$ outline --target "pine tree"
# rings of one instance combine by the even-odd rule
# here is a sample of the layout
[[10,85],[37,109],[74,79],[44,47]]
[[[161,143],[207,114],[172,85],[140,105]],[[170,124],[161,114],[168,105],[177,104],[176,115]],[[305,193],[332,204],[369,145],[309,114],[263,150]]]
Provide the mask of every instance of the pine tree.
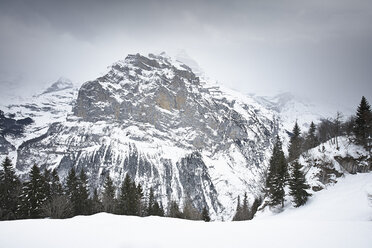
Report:
[[91,199],[91,208],[90,212],[91,214],[95,214],[101,212],[103,208],[103,206],[101,200],[99,198],[98,192],[96,188],[95,188],[93,192],[93,195]]
[[180,210],[178,205],[176,201],[171,201],[169,204],[168,211],[168,215],[166,216],[173,218],[178,218],[183,219],[183,214]]
[[211,219],[210,218],[209,213],[206,207],[203,207],[202,214],[202,220],[204,220],[206,222],[210,222]]
[[240,196],[238,196],[236,212],[233,218],[233,221],[238,221],[249,220],[250,216],[250,212],[248,204],[248,200],[247,193],[245,193],[244,196],[243,200],[243,204],[241,207],[240,202]]
[[103,187],[102,202],[103,206],[103,210],[108,213],[114,213],[116,205],[115,191],[116,191],[112,180],[108,174],[105,180]]
[[372,126],[372,117],[371,108],[368,102],[364,96],[363,96],[357,110],[356,119],[355,118],[354,135],[355,133],[357,143],[366,147],[366,148],[370,146],[371,146]]
[[156,200],[155,202],[152,210],[154,216],[159,216],[163,217],[164,215],[164,211],[161,203],[160,205]]
[[16,219],[16,214],[18,202],[18,196],[21,189],[21,185],[20,181],[16,175],[12,164],[10,158],[6,157],[2,164],[2,170],[0,170],[0,219],[5,220]]
[[45,167],[44,172],[42,176],[43,176],[45,182],[44,193],[46,197],[46,201],[48,201],[52,198],[51,187],[52,181],[52,177],[51,172],[47,169]]
[[142,201],[144,196],[141,184],[139,182],[136,187],[135,184],[135,182],[133,180],[133,186],[135,190],[134,193],[134,197],[133,202],[134,200],[133,213],[131,214],[138,216],[144,216],[146,213],[146,209]]
[[38,167],[34,165],[31,170],[30,175],[30,180],[23,185],[21,196],[21,202],[19,207],[19,211],[20,215],[24,218],[42,218],[42,207],[47,198],[45,191],[46,183],[43,176],[42,176]]
[[190,197],[189,196],[185,198],[183,209],[183,217],[184,219],[193,220],[201,220],[202,218],[201,214],[200,213],[193,204],[193,203]]
[[291,136],[289,145],[288,150],[289,153],[288,158],[289,161],[292,161],[298,158],[300,155],[302,151],[302,143],[301,132],[299,127],[297,121],[296,122],[292,132],[292,136]]
[[306,189],[309,189],[309,187],[306,183],[305,175],[304,174],[301,170],[302,167],[300,163],[296,162],[295,161],[292,165],[292,171],[291,176],[289,182],[290,191],[290,195],[292,196],[295,207],[299,207],[303,205],[307,202],[307,200],[310,195],[311,194],[307,193]]
[[315,122],[311,122],[307,136],[306,135],[305,148],[307,150],[313,148],[319,145],[319,143],[318,139],[316,135],[316,127],[314,123]]
[[275,206],[280,204],[284,207],[284,199],[285,193],[284,189],[286,182],[288,178],[287,163],[282,148],[282,144],[280,140],[279,136],[277,136],[275,144],[274,143],[273,153],[270,160],[269,169],[268,175],[266,181],[266,189],[269,201],[268,204],[270,206]]
[[89,199],[88,186],[88,179],[84,169],[82,169],[78,178],[77,183],[77,198],[75,202],[74,201],[75,209],[75,214],[78,215],[84,215],[88,214],[89,210],[89,202],[88,197]]
[[233,221],[238,221],[242,220],[242,209],[240,203],[240,196],[238,195],[237,201],[237,205],[235,214],[233,218]]
[[154,207],[155,203],[153,189],[154,188],[150,187],[149,196],[147,210],[147,215],[149,216],[154,215]]
[[120,191],[118,199],[118,213],[124,215],[128,215],[132,214],[133,206],[133,196],[135,193],[132,187],[132,182],[128,173],[125,177],[120,189]]
[[43,176],[44,176],[46,187],[45,186],[46,197],[46,201],[43,203],[42,208],[43,216],[58,219],[69,217],[71,214],[71,203],[68,197],[63,194],[63,190],[56,168],[51,172],[46,169]]
[[52,196],[59,196],[63,194],[63,190],[61,182],[56,169],[54,169],[51,174],[51,179],[50,192]]
[[65,193],[69,200],[71,204],[71,207],[73,216],[78,215],[79,213],[79,209],[78,203],[79,199],[78,180],[76,173],[74,168],[71,168],[67,177],[65,187]]
[[244,194],[243,204],[241,216],[242,220],[248,220],[250,216],[250,213],[248,203],[247,193]]

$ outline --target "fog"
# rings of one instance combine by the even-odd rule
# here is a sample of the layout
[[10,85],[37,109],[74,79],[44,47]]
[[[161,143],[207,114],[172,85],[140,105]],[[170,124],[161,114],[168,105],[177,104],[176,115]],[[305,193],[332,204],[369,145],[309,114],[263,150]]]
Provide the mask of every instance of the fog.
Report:
[[372,2],[359,0],[309,1],[105,1],[3,1],[0,5],[0,91],[4,92],[11,88],[20,88],[24,91],[35,91],[55,81],[61,76],[69,78],[77,84],[94,79],[106,71],[107,66],[131,53],[159,53],[163,51],[171,55],[175,55],[182,49],[199,64],[208,76],[222,84],[246,93],[255,93],[259,95],[271,95],[286,91],[318,101],[339,104],[357,105],[364,94],[371,103],[372,96]]

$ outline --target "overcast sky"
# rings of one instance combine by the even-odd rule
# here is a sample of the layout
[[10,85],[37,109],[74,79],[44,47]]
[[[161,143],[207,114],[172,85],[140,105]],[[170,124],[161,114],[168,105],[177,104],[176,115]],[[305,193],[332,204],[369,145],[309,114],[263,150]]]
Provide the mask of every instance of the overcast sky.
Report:
[[323,0],[269,1],[261,0],[253,1],[191,1],[77,1],[0,0],[0,93],[11,84],[17,84],[26,89],[36,89],[57,80],[62,75],[79,84],[95,78],[106,71],[107,66],[131,53],[158,53],[164,51],[172,55],[183,49],[195,59],[208,75],[225,85],[243,92],[264,95],[288,91],[307,97],[325,101],[329,99],[334,103],[357,105],[364,94],[372,103],[372,0],[339,0],[327,1]]

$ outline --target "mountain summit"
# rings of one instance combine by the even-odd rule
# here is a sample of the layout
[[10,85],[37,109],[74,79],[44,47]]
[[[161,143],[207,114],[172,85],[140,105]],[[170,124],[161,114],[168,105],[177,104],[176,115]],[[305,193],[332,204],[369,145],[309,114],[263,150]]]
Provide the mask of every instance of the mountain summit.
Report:
[[135,54],[113,64],[106,75],[85,83],[80,88],[72,114],[68,116],[66,121],[51,124],[46,134],[24,143],[17,150],[17,169],[21,172],[27,172],[35,162],[43,168],[57,168],[63,179],[72,167],[86,170],[91,178],[90,185],[100,188],[104,179],[109,173],[117,187],[121,183],[127,173],[145,187],[145,192],[150,187],[154,188],[155,196],[165,204],[172,200],[183,202],[188,199],[192,200],[199,209],[207,207],[213,218],[232,218],[236,197],[247,189],[251,200],[260,193],[272,145],[272,138],[277,134],[279,125],[275,113],[267,109],[252,98],[223,90],[197,77],[189,67],[164,55],[145,55]]

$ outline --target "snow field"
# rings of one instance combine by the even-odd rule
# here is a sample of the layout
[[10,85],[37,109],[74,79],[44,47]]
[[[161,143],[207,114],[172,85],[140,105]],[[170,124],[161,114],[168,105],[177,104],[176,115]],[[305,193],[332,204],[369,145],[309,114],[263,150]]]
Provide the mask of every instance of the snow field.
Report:
[[372,173],[367,174],[348,175],[335,185],[315,194],[306,206],[296,209],[290,207],[280,214],[274,214],[269,211],[261,212],[253,221],[237,222],[215,222],[207,223],[200,221],[191,221],[167,218],[122,216],[102,213],[91,216],[81,216],[64,220],[53,220],[49,219],[6,221],[0,222],[0,246],[9,248],[18,247],[88,247],[92,248],[99,247],[129,248],[192,247],[284,247],[288,248],[293,247],[354,247],[363,248],[371,247],[372,241],[372,201],[367,195],[372,193]]

